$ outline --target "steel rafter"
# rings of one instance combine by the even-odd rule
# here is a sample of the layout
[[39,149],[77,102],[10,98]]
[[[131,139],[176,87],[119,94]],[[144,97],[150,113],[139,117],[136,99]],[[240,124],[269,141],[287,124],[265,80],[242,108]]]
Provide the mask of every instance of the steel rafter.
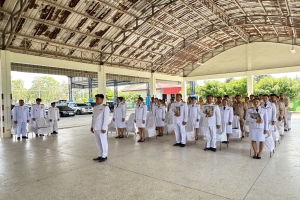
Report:
[[[22,14],[25,7],[25,5],[27,2],[27,0],[18,0],[15,5],[11,14],[10,15],[6,25],[2,33],[2,50],[6,50],[6,49],[10,44],[12,40],[16,28],[20,18]],[[9,34],[8,38],[6,40],[6,34]]]

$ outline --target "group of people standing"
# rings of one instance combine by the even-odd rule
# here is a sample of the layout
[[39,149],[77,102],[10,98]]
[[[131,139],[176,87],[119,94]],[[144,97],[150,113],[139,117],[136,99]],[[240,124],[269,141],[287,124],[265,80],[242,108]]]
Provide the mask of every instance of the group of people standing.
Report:
[[51,135],[52,134],[58,134],[58,121],[60,120],[59,109],[55,107],[55,102],[51,102],[51,106],[48,110],[48,115],[46,115],[46,112],[44,104],[41,104],[42,100],[43,99],[37,98],[36,100],[36,104],[33,104],[30,111],[29,112],[29,107],[24,105],[24,100],[19,100],[19,105],[14,107],[12,111],[13,115],[12,120],[16,127],[17,133],[17,140],[20,140],[22,134],[22,139],[28,139],[27,134],[27,124],[31,122],[31,124],[33,127],[33,131],[36,135],[36,137],[40,137],[39,136],[43,137],[45,135],[41,134],[38,134],[38,126],[36,122],[37,118],[43,118],[47,120],[52,129]]
[[[260,159],[264,147],[265,135],[274,126],[279,127],[287,124],[287,112],[289,101],[282,92],[278,97],[276,94],[264,95],[245,97],[243,102],[241,95],[235,95],[230,101],[228,94],[223,97],[214,97],[211,95],[206,96],[206,103],[200,97],[198,103],[196,97],[189,97],[187,102],[183,102],[181,94],[176,94],[176,98],[172,99],[169,105],[165,105],[163,100],[155,98],[152,99],[150,111],[154,115],[158,134],[156,135],[159,137],[163,136],[166,112],[174,117],[174,129],[176,142],[173,146],[185,147],[187,138],[185,128],[189,118],[191,119],[195,129],[195,140],[198,140],[199,132],[205,136],[207,141],[204,150],[206,151],[210,150],[216,152],[216,136],[217,132],[221,127],[221,123],[225,122],[225,129],[227,137],[227,141],[223,141],[223,143],[229,143],[234,115],[239,117],[239,121],[242,134],[242,138],[245,137],[245,128],[246,122],[249,127],[249,132],[250,138],[254,152],[254,159]],[[100,154],[94,160],[102,162],[107,160],[108,145],[107,144],[107,135],[109,112],[108,107],[103,103],[104,95],[100,94],[96,96],[97,106],[94,107],[93,118],[91,130],[95,134],[97,146]],[[144,142],[146,136],[147,108],[142,97],[139,97],[136,104],[134,120],[138,129],[140,137],[137,142]],[[118,134],[117,138],[123,138],[126,125],[125,120],[127,107],[122,97],[118,97],[113,117]],[[257,149],[257,143],[259,143],[259,149]]]

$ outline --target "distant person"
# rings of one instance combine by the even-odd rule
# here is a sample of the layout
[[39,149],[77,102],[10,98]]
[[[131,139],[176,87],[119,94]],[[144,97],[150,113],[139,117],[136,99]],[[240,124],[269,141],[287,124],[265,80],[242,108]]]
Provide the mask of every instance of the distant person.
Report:
[[188,105],[189,110],[188,114],[189,112],[189,117],[193,119],[195,131],[195,140],[198,140],[199,130],[200,113],[200,104],[199,106],[196,102],[196,97],[191,97],[191,103],[192,104]]
[[[143,101],[144,101],[142,97],[139,97],[137,101],[137,105],[135,109],[135,115],[134,122],[135,122],[139,132],[140,138],[138,141],[139,142],[145,142],[146,132],[145,128],[146,126],[147,108]],[[154,108],[153,113],[155,110]]]
[[110,110],[108,106],[107,105],[103,103],[104,99],[104,95],[102,94],[97,94],[96,96],[95,94],[97,104],[93,109],[92,121],[91,128],[91,132],[94,134],[96,143],[98,150],[98,157],[93,159],[95,161],[103,162],[107,160],[108,152],[108,144],[107,137],[108,123]]
[[164,105],[163,104],[163,100],[158,100],[157,108],[155,109],[154,114],[154,115],[156,119],[156,121],[155,121],[158,132],[158,135],[156,136],[160,137],[163,136],[164,127],[165,123],[165,115],[166,111],[165,111],[166,109]]
[[56,106],[56,104],[57,103],[53,102],[52,101],[51,106],[48,110],[48,116],[51,128],[52,128],[52,134],[58,134],[58,121],[60,121],[60,117],[59,110]]
[[170,100],[170,103],[168,105],[168,110],[167,108],[168,112],[170,112],[170,110],[172,103],[176,102],[175,101],[175,98],[173,96]]
[[[38,98],[36,100],[36,104],[33,104],[31,110],[31,117],[33,121],[34,128],[34,132],[36,135],[37,138],[38,136],[38,128],[36,123],[36,119],[39,118],[46,118],[45,106],[42,103],[41,105],[42,99]],[[40,134],[40,136],[44,136],[44,134]]]
[[19,106],[14,107],[13,112],[13,121],[17,126],[17,140],[20,140],[20,135],[22,135],[22,139],[28,139],[27,135],[27,131],[26,126],[27,128],[27,123],[28,123],[30,119],[29,114],[29,108],[24,106],[24,100],[19,100]]
[[222,105],[220,107],[220,111],[222,119],[224,120],[226,125],[225,126],[226,133],[227,137],[227,141],[222,141],[222,143],[229,143],[230,137],[231,133],[232,135],[232,130],[233,114],[233,108],[229,106],[228,107],[228,103],[227,99],[223,99],[222,101]]
[[198,104],[200,105],[200,109],[204,104],[205,106],[205,102],[204,102],[202,97],[199,97],[199,99]]
[[115,138],[123,138],[124,136],[124,131],[126,127],[125,121],[126,115],[126,105],[123,101],[124,98],[122,97],[117,97],[117,104],[115,105],[113,117],[113,121],[115,122],[115,126],[117,129],[118,136]]
[[218,96],[220,97],[217,97],[217,100],[215,104],[218,106],[222,106],[222,97]]
[[286,128],[285,130],[287,130],[287,117],[289,104],[289,99],[285,97],[284,93],[280,93],[279,98],[280,96],[279,101],[281,102],[285,105],[285,109],[284,120],[284,125]]
[[245,121],[247,110],[248,109],[245,103],[243,102],[242,101],[241,95],[237,94],[235,98],[236,98],[236,102],[234,103],[232,107],[233,107],[234,115],[239,116],[240,120],[240,126],[242,133],[242,138],[246,137],[245,136]]

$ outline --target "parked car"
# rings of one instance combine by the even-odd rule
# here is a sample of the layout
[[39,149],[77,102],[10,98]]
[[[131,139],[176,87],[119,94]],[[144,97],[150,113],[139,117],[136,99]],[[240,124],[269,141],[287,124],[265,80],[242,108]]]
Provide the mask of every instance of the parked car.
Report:
[[110,110],[110,112],[114,112],[114,102],[112,101],[107,101],[106,104],[109,108]]
[[77,115],[88,114],[89,114],[93,113],[93,109],[91,105],[84,103],[78,103],[71,102],[67,103],[69,107],[73,109]]
[[67,106],[57,106],[57,107],[59,110],[60,117],[67,116],[73,116],[74,118],[75,114],[75,113],[73,109]]

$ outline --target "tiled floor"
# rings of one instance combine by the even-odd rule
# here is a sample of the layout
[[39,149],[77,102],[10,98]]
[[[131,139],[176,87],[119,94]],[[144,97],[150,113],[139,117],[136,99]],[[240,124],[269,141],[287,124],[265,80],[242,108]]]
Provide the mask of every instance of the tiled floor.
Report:
[[95,162],[91,159],[97,156],[97,152],[93,136],[89,131],[89,126],[80,127],[60,130],[59,135],[40,138],[31,138],[26,141],[17,141],[13,139],[0,139],[0,199],[10,200],[23,199],[29,200],[42,199],[125,199],[214,199],[300,199],[300,115],[293,115],[292,131],[288,131],[270,160],[268,152],[264,152],[262,160],[254,160],[249,154],[249,138],[245,139],[241,142],[231,141],[228,149],[224,144],[222,150],[215,153],[203,151],[205,141],[200,141],[184,148],[173,147],[174,135],[170,134],[158,139],[152,138],[144,143],[136,143],[132,134],[129,138],[116,139],[110,134],[109,141],[109,160],[104,163]]

